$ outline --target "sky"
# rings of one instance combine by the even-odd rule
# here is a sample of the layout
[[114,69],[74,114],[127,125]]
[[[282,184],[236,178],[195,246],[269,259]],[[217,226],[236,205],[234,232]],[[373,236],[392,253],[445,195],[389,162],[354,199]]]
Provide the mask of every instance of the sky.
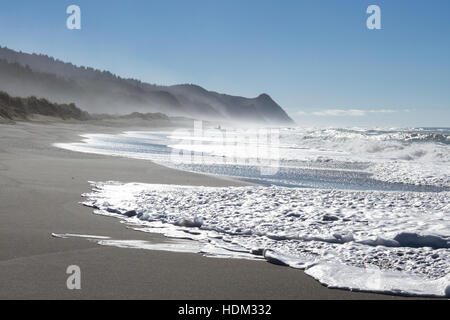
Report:
[[[43,53],[68,62],[110,71],[124,77],[130,77],[157,84],[195,83],[213,91],[250,97],[266,93],[282,106],[300,126],[403,126],[450,127],[450,1],[446,0],[338,0],[130,0],[126,1],[86,0],[57,0],[35,1],[2,1],[0,5],[0,45],[26,52]],[[81,7],[81,30],[68,30],[66,8],[73,4]],[[381,10],[381,30],[369,30],[365,22],[370,15],[366,11],[369,5],[378,5]]]

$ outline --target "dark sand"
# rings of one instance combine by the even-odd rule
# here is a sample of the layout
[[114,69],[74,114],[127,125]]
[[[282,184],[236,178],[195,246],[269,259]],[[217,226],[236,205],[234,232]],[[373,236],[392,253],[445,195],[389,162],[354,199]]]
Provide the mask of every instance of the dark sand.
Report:
[[[197,254],[190,254],[108,247],[100,246],[85,239],[59,239],[51,237],[51,233],[66,233],[98,235],[121,239],[166,241],[162,236],[133,231],[127,228],[116,219],[93,215],[91,209],[79,204],[81,194],[90,191],[89,180],[97,181],[118,180],[116,181],[215,186],[238,185],[243,183],[219,178],[173,170],[145,161],[76,153],[51,147],[52,143],[79,140],[78,133],[112,132],[121,130],[98,126],[75,124],[38,124],[23,123],[15,125],[0,125],[0,299],[393,299],[399,297],[327,289],[302,271],[258,261],[207,258]],[[66,268],[70,265],[81,266],[82,278],[82,290],[69,291],[66,286]]]

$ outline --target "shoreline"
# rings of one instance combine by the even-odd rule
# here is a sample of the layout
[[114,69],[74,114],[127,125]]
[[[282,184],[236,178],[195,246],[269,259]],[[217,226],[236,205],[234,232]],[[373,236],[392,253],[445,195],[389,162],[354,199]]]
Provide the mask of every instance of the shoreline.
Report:
[[[107,247],[82,239],[53,239],[51,233],[92,234],[126,240],[144,240],[164,243],[169,241],[162,235],[139,232],[128,229],[116,219],[110,219],[92,214],[92,209],[80,205],[81,194],[90,191],[89,181],[111,181],[213,186],[249,185],[239,181],[171,169],[143,160],[78,153],[53,147],[51,143],[73,141],[85,132],[106,133],[127,131],[128,127],[114,128],[91,125],[59,123],[45,124],[19,123],[14,125],[0,125],[0,220],[1,239],[0,262],[1,282],[0,299],[239,299],[405,299],[406,297],[347,291],[327,288],[300,270],[275,265],[260,261],[208,258],[200,254]],[[66,268],[70,265],[79,265],[82,273],[82,290],[71,291],[66,288]]]

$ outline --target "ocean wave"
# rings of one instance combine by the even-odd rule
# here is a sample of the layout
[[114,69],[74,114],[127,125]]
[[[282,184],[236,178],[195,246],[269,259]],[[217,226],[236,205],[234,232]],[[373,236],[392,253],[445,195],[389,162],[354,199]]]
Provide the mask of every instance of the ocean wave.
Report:
[[303,269],[309,274],[328,286],[409,295],[446,296],[450,293],[450,192],[437,193],[327,190],[274,187],[232,187],[224,188],[154,185],[131,183],[108,182],[104,183],[92,183],[93,192],[85,195],[85,205],[95,208],[95,213],[123,219],[135,229],[140,231],[162,233],[170,237],[195,240],[203,245],[201,252],[207,255],[249,256],[275,263]]
[[[450,133],[448,129],[341,129],[294,128],[296,129],[280,129],[278,144],[272,145],[240,135],[228,134],[224,142],[216,137],[195,137],[188,131],[182,134],[178,132],[128,132],[117,135],[84,135],[83,143],[54,144],[58,147],[76,151],[151,160],[166,165],[194,171],[210,170],[206,173],[231,175],[240,166],[250,166],[259,163],[273,162],[272,156],[276,155],[276,168],[288,168],[289,172],[299,171],[293,175],[301,178],[295,184],[302,185],[302,171],[306,168],[314,169],[351,171],[358,172],[363,171],[372,174],[373,178],[384,182],[423,186],[432,186],[450,188],[450,145],[448,144]],[[196,163],[175,163],[172,154],[180,151],[202,155],[199,157],[188,157],[188,161],[200,161]],[[247,150],[256,150],[261,147],[266,151],[254,158],[248,154]],[[236,167],[225,170],[224,160],[231,160],[230,165]],[[270,182],[276,182],[273,176]],[[243,178],[249,178],[244,173]],[[215,164],[215,169],[210,167]]]

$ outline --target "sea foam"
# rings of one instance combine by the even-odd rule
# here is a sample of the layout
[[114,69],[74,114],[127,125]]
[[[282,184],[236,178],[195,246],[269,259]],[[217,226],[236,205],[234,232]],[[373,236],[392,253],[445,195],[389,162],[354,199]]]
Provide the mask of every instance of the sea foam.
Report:
[[[304,269],[310,275],[329,287],[407,295],[432,296],[449,296],[450,278],[450,192],[437,193],[333,190],[272,187],[230,187],[224,188],[179,186],[110,182],[92,182],[93,191],[85,195],[85,205],[95,208],[95,213],[121,218],[134,229],[147,232],[160,233],[172,238],[193,240],[201,247],[197,251],[209,256],[263,259],[273,263]],[[125,243],[102,239],[100,244],[127,247],[140,247],[140,242]],[[154,245],[147,245],[147,249],[155,249]]]

